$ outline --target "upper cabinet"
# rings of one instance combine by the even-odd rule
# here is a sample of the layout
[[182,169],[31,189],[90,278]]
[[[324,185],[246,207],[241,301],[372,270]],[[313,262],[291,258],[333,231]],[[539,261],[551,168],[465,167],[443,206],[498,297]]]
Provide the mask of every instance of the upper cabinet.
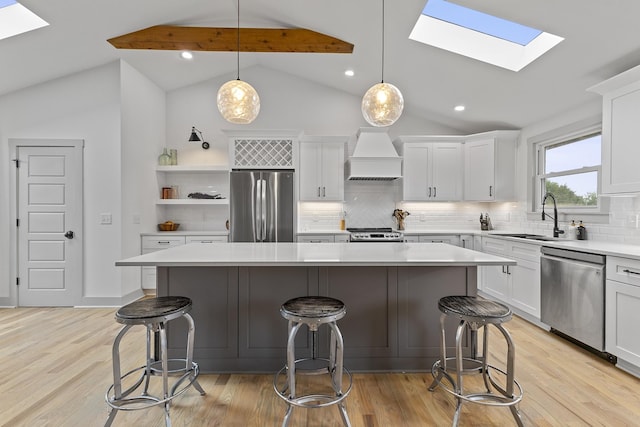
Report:
[[602,194],[616,194],[640,192],[640,170],[637,166],[637,160],[640,156],[640,122],[637,117],[640,110],[640,65],[588,89],[603,96],[602,141],[602,175],[601,180]]
[[416,136],[402,136],[394,141],[395,148],[403,158],[403,166],[402,197],[404,201],[458,201],[462,199],[462,191],[463,175],[462,166],[463,162],[462,151],[462,144],[454,138],[444,137]]
[[512,200],[515,196],[515,182],[516,142],[520,131],[495,131],[468,136],[464,145],[464,200],[469,201],[489,201]]
[[298,169],[299,183],[299,201],[344,201],[344,156],[347,137],[339,137],[319,136],[317,137],[305,137],[300,140],[299,149],[299,165]]

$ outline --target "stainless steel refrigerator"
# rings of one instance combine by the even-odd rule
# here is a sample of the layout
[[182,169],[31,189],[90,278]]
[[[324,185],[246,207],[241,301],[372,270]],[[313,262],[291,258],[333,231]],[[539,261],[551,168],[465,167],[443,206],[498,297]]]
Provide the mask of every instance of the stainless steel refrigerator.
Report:
[[230,177],[230,242],[294,242],[294,171],[246,170],[248,171],[232,171]]

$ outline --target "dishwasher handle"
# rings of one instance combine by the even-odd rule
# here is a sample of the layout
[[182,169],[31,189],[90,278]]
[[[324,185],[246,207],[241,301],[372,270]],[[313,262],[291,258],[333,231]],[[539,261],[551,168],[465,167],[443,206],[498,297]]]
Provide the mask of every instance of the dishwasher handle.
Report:
[[574,261],[581,261],[586,263],[602,265],[606,265],[606,256],[598,254],[557,248],[544,246],[541,249],[542,256],[551,256],[551,257]]

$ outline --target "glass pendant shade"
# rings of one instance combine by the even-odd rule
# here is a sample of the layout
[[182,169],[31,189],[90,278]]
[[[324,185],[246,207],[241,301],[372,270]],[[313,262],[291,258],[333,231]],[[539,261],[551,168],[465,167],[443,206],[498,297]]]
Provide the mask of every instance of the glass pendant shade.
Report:
[[362,100],[362,113],[366,121],[373,126],[380,127],[389,126],[396,122],[403,112],[404,104],[403,96],[397,87],[391,84],[382,82],[371,87],[365,94]]
[[217,96],[217,106],[223,118],[229,122],[237,124],[249,124],[258,116],[260,109],[260,99],[255,89],[250,84],[238,79],[229,81],[220,87]]

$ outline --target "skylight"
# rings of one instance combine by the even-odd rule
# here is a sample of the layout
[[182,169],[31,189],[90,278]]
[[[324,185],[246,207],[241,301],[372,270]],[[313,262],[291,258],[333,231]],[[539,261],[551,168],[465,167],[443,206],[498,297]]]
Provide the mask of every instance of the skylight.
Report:
[[446,0],[428,0],[409,37],[414,40],[514,71],[519,71],[562,41],[564,38],[475,10],[455,4]]
[[0,0],[0,40],[50,25],[48,23],[23,6],[15,0]]

